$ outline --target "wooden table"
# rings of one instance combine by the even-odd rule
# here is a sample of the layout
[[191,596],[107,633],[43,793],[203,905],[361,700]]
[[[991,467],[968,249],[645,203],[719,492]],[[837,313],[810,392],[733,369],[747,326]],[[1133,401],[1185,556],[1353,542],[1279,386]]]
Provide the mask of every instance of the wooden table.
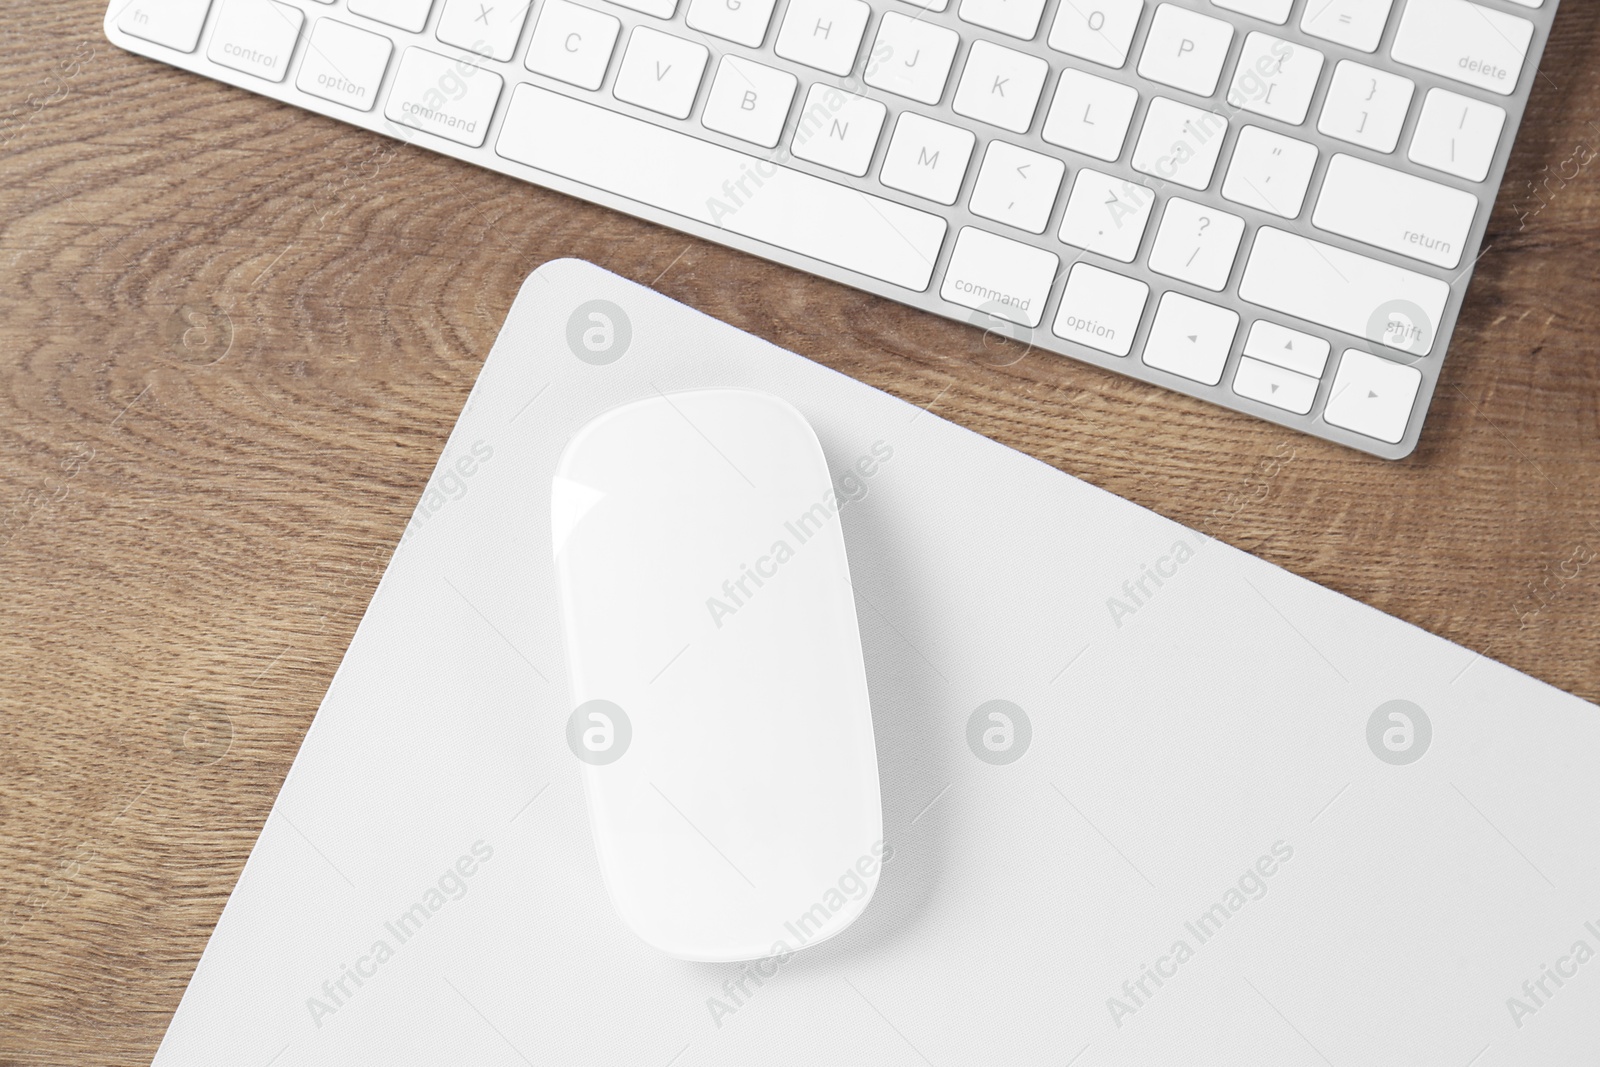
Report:
[[141,59],[105,43],[100,0],[10,5],[0,54],[0,582],[0,1065],[148,1063],[359,618],[524,275],[550,257],[580,256],[1049,462],[1068,472],[1588,699],[1600,699],[1600,372],[1595,248],[1600,246],[1600,4],[1564,4],[1419,452],[1395,465],[1037,351],[1011,366],[975,331]]

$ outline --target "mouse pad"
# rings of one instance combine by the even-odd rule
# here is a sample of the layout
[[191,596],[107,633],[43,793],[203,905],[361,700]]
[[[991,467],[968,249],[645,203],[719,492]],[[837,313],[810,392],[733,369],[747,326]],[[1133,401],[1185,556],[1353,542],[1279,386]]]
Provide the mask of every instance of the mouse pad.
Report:
[[[917,408],[580,261],[556,261],[527,279],[312,725],[159,1050],[157,1065],[540,1064],[556,1067],[1141,1065],[1497,1067],[1591,1063],[1600,1047],[1600,718],[1594,706],[1188,529]],[[806,934],[864,889],[854,865],[815,891],[790,943],[747,965],[668,959],[630,935],[612,910],[597,864],[574,747],[551,555],[551,474],[566,440],[595,415],[640,398],[711,386],[755,387],[788,399],[814,424],[835,482],[825,510],[846,538],[867,670],[882,786],[884,841],[859,859],[877,889],[864,914],[836,936],[808,947]],[[660,649],[661,671],[696,649]]]

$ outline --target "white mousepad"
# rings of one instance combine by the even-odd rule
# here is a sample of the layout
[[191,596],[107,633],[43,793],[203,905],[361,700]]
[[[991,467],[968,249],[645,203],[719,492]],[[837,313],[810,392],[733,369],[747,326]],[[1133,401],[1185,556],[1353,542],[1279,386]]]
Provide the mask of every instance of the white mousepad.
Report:
[[[951,1067],[1271,1064],[1275,1067],[1566,1067],[1600,1054],[1600,716],[1594,706],[1156,515],[926,412],[582,262],[553,261],[526,281],[308,734],[155,1059],[161,1067],[493,1064],[565,1067]],[[813,423],[833,471],[863,639],[881,772],[885,844],[874,900],[849,929],[819,945],[750,965],[685,963],[654,952],[621,926],[600,879],[574,752],[551,562],[550,474],[568,436],[597,414],[637,398],[708,386],[747,386],[784,396]],[[843,872],[814,894],[822,916],[859,889]]]

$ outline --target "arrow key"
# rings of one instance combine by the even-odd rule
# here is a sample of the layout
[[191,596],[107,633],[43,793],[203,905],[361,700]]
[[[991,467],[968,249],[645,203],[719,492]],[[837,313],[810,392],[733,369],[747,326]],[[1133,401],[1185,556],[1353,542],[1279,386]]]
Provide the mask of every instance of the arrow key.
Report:
[[970,210],[976,215],[1004,223],[1035,234],[1043,233],[1065,174],[1065,165],[1059,160],[995,139],[988,144],[970,201]]
[[1174,292],[1167,292],[1162,298],[1143,353],[1144,364],[1208,385],[1216,385],[1220,380],[1240,322],[1239,316],[1232,311]]
[[1392,444],[1399,443],[1404,436],[1423,376],[1416,367],[1400,363],[1357,349],[1347,349],[1341,359],[1324,413],[1326,422]]
[[1325,339],[1280,326],[1266,320],[1257,320],[1253,325],[1244,346],[1244,354],[1288,370],[1318,378],[1322,375],[1332,347]]
[[1233,384],[1234,392],[1241,396],[1302,415],[1310,412],[1320,380],[1245,356],[1240,361]]

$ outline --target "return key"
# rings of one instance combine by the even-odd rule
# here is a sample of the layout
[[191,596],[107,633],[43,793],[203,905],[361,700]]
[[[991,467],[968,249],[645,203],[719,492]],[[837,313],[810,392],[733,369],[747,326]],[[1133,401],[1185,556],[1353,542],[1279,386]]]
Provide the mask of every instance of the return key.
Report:
[[1332,159],[1311,221],[1316,227],[1442,268],[1458,267],[1478,205],[1478,199],[1470,193],[1341,154]]

